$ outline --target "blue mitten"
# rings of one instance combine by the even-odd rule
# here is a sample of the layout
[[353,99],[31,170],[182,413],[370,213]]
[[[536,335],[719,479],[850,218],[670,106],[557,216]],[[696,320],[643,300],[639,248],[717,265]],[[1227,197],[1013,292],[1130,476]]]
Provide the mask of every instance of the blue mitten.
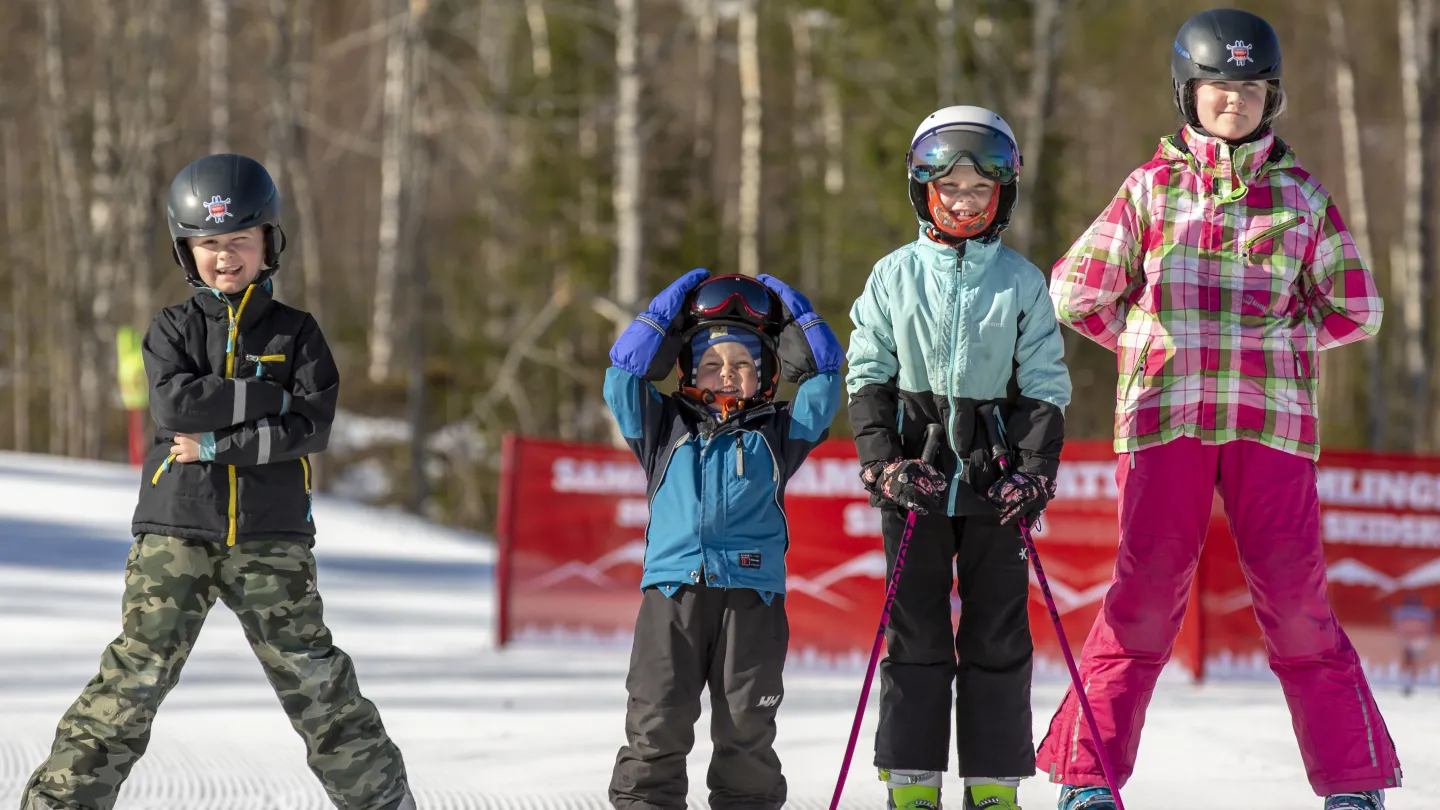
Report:
[[782,333],[779,350],[783,375],[790,382],[801,382],[818,373],[838,371],[845,360],[845,352],[834,332],[815,311],[806,297],[775,277],[763,274],[756,278],[779,297],[793,320]]
[[635,319],[618,338],[611,350],[610,357],[613,365],[636,376],[654,381],[663,380],[668,376],[678,354],[679,347],[669,332],[672,321],[681,312],[687,293],[710,276],[707,269],[695,269],[682,276],[654,298],[647,309]]

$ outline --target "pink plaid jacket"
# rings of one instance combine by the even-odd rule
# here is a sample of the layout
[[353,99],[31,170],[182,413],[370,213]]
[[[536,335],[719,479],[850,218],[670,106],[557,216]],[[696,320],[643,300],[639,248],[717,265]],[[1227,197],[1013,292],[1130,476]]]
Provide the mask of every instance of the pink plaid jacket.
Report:
[[1117,353],[1116,451],[1130,452],[1186,435],[1214,444],[1248,438],[1293,454],[1318,458],[1316,390],[1317,351],[1373,336],[1380,328],[1384,306],[1373,280],[1327,191],[1300,167],[1292,152],[1271,134],[1238,148],[1187,127],[1179,135],[1163,138],[1153,159],[1132,173],[1111,203],[1052,270],[1051,294],[1059,320]]

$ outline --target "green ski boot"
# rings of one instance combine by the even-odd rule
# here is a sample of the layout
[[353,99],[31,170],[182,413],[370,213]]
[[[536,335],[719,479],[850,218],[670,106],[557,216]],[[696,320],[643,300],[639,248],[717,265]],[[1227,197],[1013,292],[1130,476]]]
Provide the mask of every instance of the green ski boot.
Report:
[[941,810],[940,793],[942,773],[933,771],[880,769],[879,774],[880,780],[885,782],[888,789],[887,810]]
[[964,790],[965,799],[964,810],[1023,810],[1018,803],[1018,787],[1005,784],[967,784]]

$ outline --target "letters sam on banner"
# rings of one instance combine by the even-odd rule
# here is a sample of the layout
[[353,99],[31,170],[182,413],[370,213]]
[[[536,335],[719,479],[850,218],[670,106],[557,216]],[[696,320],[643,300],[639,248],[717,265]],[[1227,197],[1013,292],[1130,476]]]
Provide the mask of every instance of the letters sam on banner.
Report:
[[[627,449],[533,439],[511,435],[505,438],[499,523],[498,642],[549,641],[629,644],[636,613],[648,510],[643,471]],[[1386,681],[1398,676],[1403,647],[1391,615],[1410,596],[1433,609],[1440,604],[1440,458],[1326,451],[1317,470],[1332,602],[1374,680]],[[859,483],[857,457],[851,443],[832,439],[815,450],[787,487],[786,502],[792,536],[787,561],[787,609],[791,625],[791,661],[820,666],[862,666],[875,634],[886,583],[879,515]],[[1070,441],[1065,446],[1056,495],[1035,538],[1067,634],[1077,648],[1083,642],[1111,579],[1118,536],[1114,453],[1108,442]],[[1237,554],[1217,496],[1198,576],[1173,660],[1197,678],[1263,676],[1269,669]],[[1032,574],[1031,622],[1038,672],[1064,673],[1057,640]],[[1440,684],[1440,658],[1434,645],[1422,652],[1420,681]]]

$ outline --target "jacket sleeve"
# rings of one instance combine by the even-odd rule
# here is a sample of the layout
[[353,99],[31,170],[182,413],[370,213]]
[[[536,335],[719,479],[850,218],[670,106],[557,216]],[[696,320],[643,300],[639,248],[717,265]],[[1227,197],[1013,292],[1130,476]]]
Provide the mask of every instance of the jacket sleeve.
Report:
[[252,466],[297,459],[326,449],[337,405],[339,389],[339,374],[326,340],[312,317],[307,315],[295,339],[295,357],[288,410],[283,413],[216,431],[214,457],[216,463],[237,466]]
[[1072,382],[1063,358],[1064,343],[1041,272],[1037,268],[1033,270],[1034,288],[1027,296],[1028,300],[1020,314],[1019,333],[1014,357],[1018,390],[1015,405],[1007,420],[1007,428],[1014,446],[1019,452],[1021,469],[1055,480],[1064,437],[1064,413],[1072,394]]
[[1144,283],[1140,263],[1143,228],[1138,205],[1144,174],[1138,170],[1125,183],[1111,203],[1053,267],[1050,292],[1059,321],[1114,352],[1124,328],[1130,295]]
[[904,451],[898,431],[899,395],[897,382],[899,370],[896,344],[889,312],[883,261],[874,268],[861,295],[851,307],[851,319],[854,325],[847,354],[848,370],[846,385],[849,395],[848,409],[861,465],[904,457]]
[[666,440],[662,437],[667,409],[667,400],[647,379],[617,366],[613,366],[606,370],[603,395],[615,418],[621,435],[648,473],[656,457],[659,443]]
[[215,431],[279,414],[284,406],[284,388],[273,381],[255,378],[226,378],[218,374],[204,373],[186,349],[185,336],[169,312],[162,312],[153,321],[142,342],[142,354],[150,389],[150,409],[157,425],[163,430],[178,433],[201,433]]
[[1304,265],[1302,280],[1308,317],[1315,327],[1318,348],[1324,350],[1376,335],[1381,327],[1384,305],[1372,275],[1359,253],[1334,203],[1328,199],[1311,259]]
[[838,371],[828,371],[815,374],[799,385],[795,397],[788,405],[789,423],[783,444],[788,470],[792,473],[800,466],[813,448],[827,439],[831,425],[840,407],[843,384]]

